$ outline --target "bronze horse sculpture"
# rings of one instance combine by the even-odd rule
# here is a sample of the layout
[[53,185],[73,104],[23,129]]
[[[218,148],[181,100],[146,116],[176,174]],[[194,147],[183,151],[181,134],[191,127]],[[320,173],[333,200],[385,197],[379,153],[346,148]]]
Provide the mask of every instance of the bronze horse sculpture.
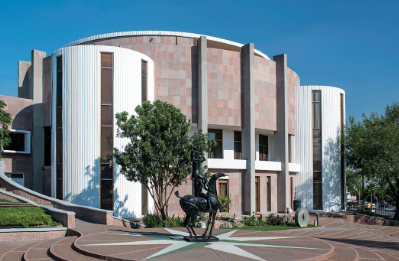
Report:
[[207,198],[203,197],[198,197],[191,195],[185,195],[184,197],[180,197],[178,191],[175,192],[175,195],[180,198],[180,205],[183,210],[186,214],[186,218],[184,224],[188,230],[189,234],[189,238],[195,237],[198,241],[198,237],[193,228],[193,223],[201,211],[202,212],[209,212],[209,218],[207,224],[206,229],[203,235],[202,234],[202,239],[206,239],[206,234],[212,219],[212,225],[208,237],[209,241],[211,237],[215,240],[219,239],[212,237],[212,233],[213,226],[215,222],[216,214],[219,209],[221,205],[218,200],[216,186],[216,180],[226,175],[223,173],[218,173],[213,175],[212,175],[207,184]]

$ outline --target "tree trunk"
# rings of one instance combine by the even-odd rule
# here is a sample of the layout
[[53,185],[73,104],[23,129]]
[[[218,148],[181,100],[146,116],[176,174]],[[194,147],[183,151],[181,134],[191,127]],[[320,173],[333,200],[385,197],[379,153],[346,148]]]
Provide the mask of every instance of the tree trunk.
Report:
[[161,218],[163,223],[163,227],[166,227],[164,228],[168,227],[168,223],[167,216],[168,218],[167,213],[167,211],[165,211],[165,205],[161,210],[160,208]]

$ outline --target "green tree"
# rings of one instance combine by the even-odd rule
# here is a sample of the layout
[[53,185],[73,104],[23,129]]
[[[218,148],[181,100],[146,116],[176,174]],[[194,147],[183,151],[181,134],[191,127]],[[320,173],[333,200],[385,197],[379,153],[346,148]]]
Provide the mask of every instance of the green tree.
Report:
[[[192,145],[196,145],[199,151],[209,152],[212,147],[216,145],[214,141],[208,140],[207,134],[203,134],[201,130],[190,138],[188,134],[190,129],[191,124],[181,112],[171,104],[157,100],[152,104],[149,102],[143,102],[142,106],[137,106],[135,110],[137,115],[134,115],[129,118],[127,112],[118,113],[116,116],[118,129],[117,136],[121,138],[126,138],[130,141],[122,150],[114,149],[114,155],[117,163],[121,168],[121,172],[130,181],[140,182],[146,187],[154,201],[155,206],[161,215],[164,227],[167,227],[168,207],[168,203],[174,189],[185,181],[192,171],[191,152]],[[202,170],[206,172],[206,165]]]
[[3,157],[3,155],[2,155],[4,147],[8,146],[11,142],[11,138],[9,137],[10,132],[7,127],[11,124],[12,120],[11,115],[3,110],[3,109],[6,105],[5,101],[0,100],[0,148],[0,161]]
[[349,193],[350,191],[351,195],[354,195],[359,196],[359,195],[361,192],[362,179],[360,170],[356,170],[351,168],[347,168],[346,171],[346,186]]
[[[346,157],[350,166],[356,169],[361,169],[362,174],[367,178],[369,182],[373,182],[382,188],[388,187],[395,200],[396,206],[399,206],[399,115],[399,103],[394,103],[390,106],[386,106],[385,115],[379,115],[375,113],[371,113],[367,118],[364,113],[362,122],[356,122],[353,117],[349,116],[349,124],[346,129],[345,145],[346,147]],[[399,209],[397,209],[394,218],[395,220],[399,220]]]

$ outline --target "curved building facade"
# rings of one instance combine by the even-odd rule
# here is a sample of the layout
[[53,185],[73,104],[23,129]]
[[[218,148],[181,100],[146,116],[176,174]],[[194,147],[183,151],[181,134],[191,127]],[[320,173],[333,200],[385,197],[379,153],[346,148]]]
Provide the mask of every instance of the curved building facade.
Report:
[[[321,146],[340,137],[336,122],[335,97],[336,88],[316,86],[300,86],[300,79],[296,72],[287,66],[287,54],[276,55],[271,59],[253,46],[252,42],[246,45],[214,37],[189,33],[157,31],[136,31],[115,33],[93,36],[72,42],[46,57],[45,53],[34,50],[32,54],[32,63],[20,61],[20,97],[36,100],[33,94],[36,89],[42,91],[42,99],[35,102],[42,104],[41,121],[33,124],[45,129],[51,144],[43,142],[42,149],[45,156],[51,163],[43,174],[33,168],[33,180],[47,185],[37,186],[39,191],[70,202],[83,205],[114,210],[114,215],[121,217],[136,217],[153,210],[152,202],[140,184],[129,182],[120,173],[112,155],[112,148],[122,149],[127,141],[116,137],[115,113],[126,111],[133,115],[135,107],[143,101],[161,100],[174,104],[192,123],[191,134],[200,128],[209,133],[209,138],[216,140],[217,145],[207,157],[207,166],[212,173],[225,172],[227,177],[218,181],[218,193],[234,199],[229,212],[237,214],[284,212],[293,207],[293,199],[300,198],[307,210],[313,210],[313,196],[309,196],[309,186],[315,186],[322,195],[322,210],[340,211],[341,189],[339,182],[334,183],[341,174],[336,164],[336,155],[322,155],[323,162],[318,165],[323,173],[321,185],[310,180],[314,172],[313,166],[312,109],[314,105],[311,96],[313,90],[321,90],[321,109],[322,137]],[[170,213],[183,214],[176,197],[171,197],[169,208]],[[192,182],[188,181],[177,189],[181,195],[192,194]],[[27,77],[36,78],[41,77],[43,85],[37,85]],[[36,152],[41,149],[38,141]]]

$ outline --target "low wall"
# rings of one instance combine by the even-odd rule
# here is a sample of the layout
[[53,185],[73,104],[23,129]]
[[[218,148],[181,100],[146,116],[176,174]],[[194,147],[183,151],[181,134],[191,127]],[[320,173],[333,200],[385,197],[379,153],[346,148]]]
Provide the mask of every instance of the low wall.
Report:
[[0,172],[0,187],[5,188],[7,192],[11,192],[14,194],[26,199],[39,205],[42,205],[71,212],[75,212],[75,217],[83,219],[95,223],[113,225],[114,222],[113,211],[104,210],[96,208],[77,205],[61,200],[50,197],[44,195],[26,188],[16,183],[7,177],[6,178],[5,174]]
[[11,241],[21,241],[42,240],[46,240],[63,237],[67,236],[67,228],[22,228],[20,229],[2,229],[0,236],[0,242]]
[[[75,214],[74,212],[57,209],[46,205],[39,205],[32,201],[21,196],[2,190],[0,190],[0,196],[3,197],[8,196],[6,197],[12,198],[17,201],[22,202],[28,203],[29,205],[37,207],[40,207],[48,211],[48,212],[52,217],[55,220],[59,222],[65,227],[70,228],[74,228],[75,226]],[[17,203],[13,205],[20,205],[16,207],[19,207],[25,204],[20,203]],[[0,232],[2,232],[5,230],[1,230]]]
[[399,226],[399,221],[390,220],[381,218],[380,217],[370,216],[363,214],[357,214],[357,220],[356,222],[360,224],[375,225],[394,226]]

